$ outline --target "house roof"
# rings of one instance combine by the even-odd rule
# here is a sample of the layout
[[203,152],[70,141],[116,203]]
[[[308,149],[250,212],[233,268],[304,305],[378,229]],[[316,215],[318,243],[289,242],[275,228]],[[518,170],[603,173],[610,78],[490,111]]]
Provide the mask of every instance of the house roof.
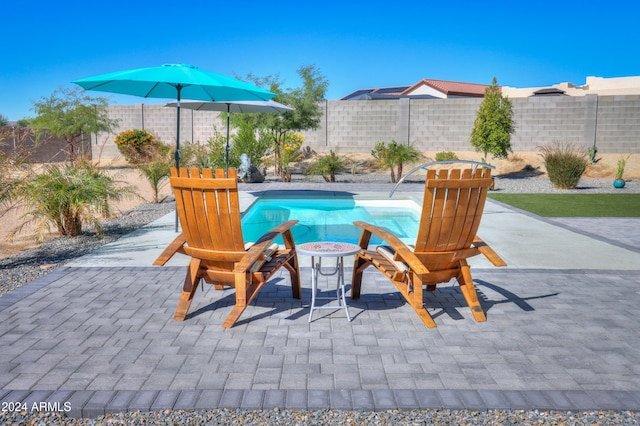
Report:
[[428,79],[423,79],[407,89],[404,93],[410,93],[414,91],[418,88],[424,85],[431,87],[449,96],[483,97],[486,89],[490,85],[442,80]]
[[422,86],[427,86],[443,94],[447,97],[453,96],[458,97],[484,97],[484,92],[488,85],[432,79],[423,79],[410,86],[395,86],[364,89],[359,89],[340,99],[343,100],[358,100],[381,99],[395,99],[403,97],[418,98],[437,99],[437,97],[430,95],[413,93]]
[[558,88],[551,87],[549,88],[545,88],[534,91],[532,95],[530,96],[561,96],[566,95],[565,91]]

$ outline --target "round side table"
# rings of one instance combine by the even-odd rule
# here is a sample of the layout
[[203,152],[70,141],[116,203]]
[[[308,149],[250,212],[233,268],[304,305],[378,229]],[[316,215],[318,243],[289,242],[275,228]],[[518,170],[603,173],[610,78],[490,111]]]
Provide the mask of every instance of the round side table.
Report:
[[[308,323],[312,321],[313,314],[314,310],[321,309],[339,309],[344,308],[349,322],[351,319],[346,301],[345,294],[344,272],[343,257],[356,254],[361,250],[360,246],[355,244],[339,242],[313,242],[305,243],[295,246],[298,254],[311,256],[312,270],[312,297]],[[317,297],[318,275],[329,276],[337,275],[336,297]],[[322,257],[332,257],[336,258],[336,263],[335,267],[328,270],[322,270]],[[338,306],[330,305],[316,306],[316,301],[321,299],[332,300],[337,300]],[[318,262],[314,261],[317,256]]]

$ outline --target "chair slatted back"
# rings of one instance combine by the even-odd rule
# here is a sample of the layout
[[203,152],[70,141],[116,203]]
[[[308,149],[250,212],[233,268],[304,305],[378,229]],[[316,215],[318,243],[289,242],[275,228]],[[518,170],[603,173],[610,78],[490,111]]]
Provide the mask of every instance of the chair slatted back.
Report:
[[[244,241],[240,219],[240,210],[236,176],[236,169],[230,169],[226,178],[222,169],[216,169],[215,178],[211,169],[180,168],[179,174],[176,168],[172,166],[170,182],[175,194],[176,206],[182,230],[188,245],[187,251],[200,249],[221,252],[229,252],[224,259],[228,261],[235,257],[239,257],[244,254]],[[232,256],[233,251],[238,256]]]
[[491,176],[491,170],[479,168],[473,171],[469,169],[437,170],[428,170],[426,178],[423,207],[418,235],[414,251],[418,253],[423,252],[449,252],[469,248],[473,241],[479,226],[485,203],[488,190],[492,183]]

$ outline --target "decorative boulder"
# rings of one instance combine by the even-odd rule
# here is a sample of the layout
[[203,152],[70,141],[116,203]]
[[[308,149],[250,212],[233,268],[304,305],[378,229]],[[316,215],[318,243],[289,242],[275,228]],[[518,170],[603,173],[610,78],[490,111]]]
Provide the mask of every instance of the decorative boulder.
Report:
[[249,172],[246,177],[246,182],[251,183],[260,183],[264,182],[265,178],[261,172],[254,166],[250,166]]

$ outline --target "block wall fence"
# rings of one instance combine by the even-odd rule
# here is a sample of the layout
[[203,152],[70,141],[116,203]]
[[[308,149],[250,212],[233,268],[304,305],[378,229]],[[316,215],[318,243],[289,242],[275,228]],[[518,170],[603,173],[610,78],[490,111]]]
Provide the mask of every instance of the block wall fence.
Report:
[[[400,143],[412,145],[422,151],[472,151],[469,138],[481,99],[477,98],[431,100],[413,99],[362,101],[326,101],[322,103],[323,115],[320,127],[314,131],[303,132],[306,145],[319,152],[336,151],[340,154],[357,153],[369,153],[377,141],[389,142],[393,139]],[[538,152],[541,146],[559,142],[569,142],[587,149],[595,144],[601,153],[640,153],[640,95],[626,95],[608,96],[588,95],[581,97],[559,96],[546,96],[512,99],[516,130],[512,137],[512,147],[514,152]],[[92,157],[107,159],[119,157],[119,153],[113,141],[115,134],[128,129],[146,129],[166,143],[176,143],[176,109],[157,105],[109,106],[109,117],[120,119],[120,127],[112,134],[92,135]],[[216,131],[225,134],[225,122],[217,112],[194,111],[182,108],[181,112],[180,143],[205,143]]]

